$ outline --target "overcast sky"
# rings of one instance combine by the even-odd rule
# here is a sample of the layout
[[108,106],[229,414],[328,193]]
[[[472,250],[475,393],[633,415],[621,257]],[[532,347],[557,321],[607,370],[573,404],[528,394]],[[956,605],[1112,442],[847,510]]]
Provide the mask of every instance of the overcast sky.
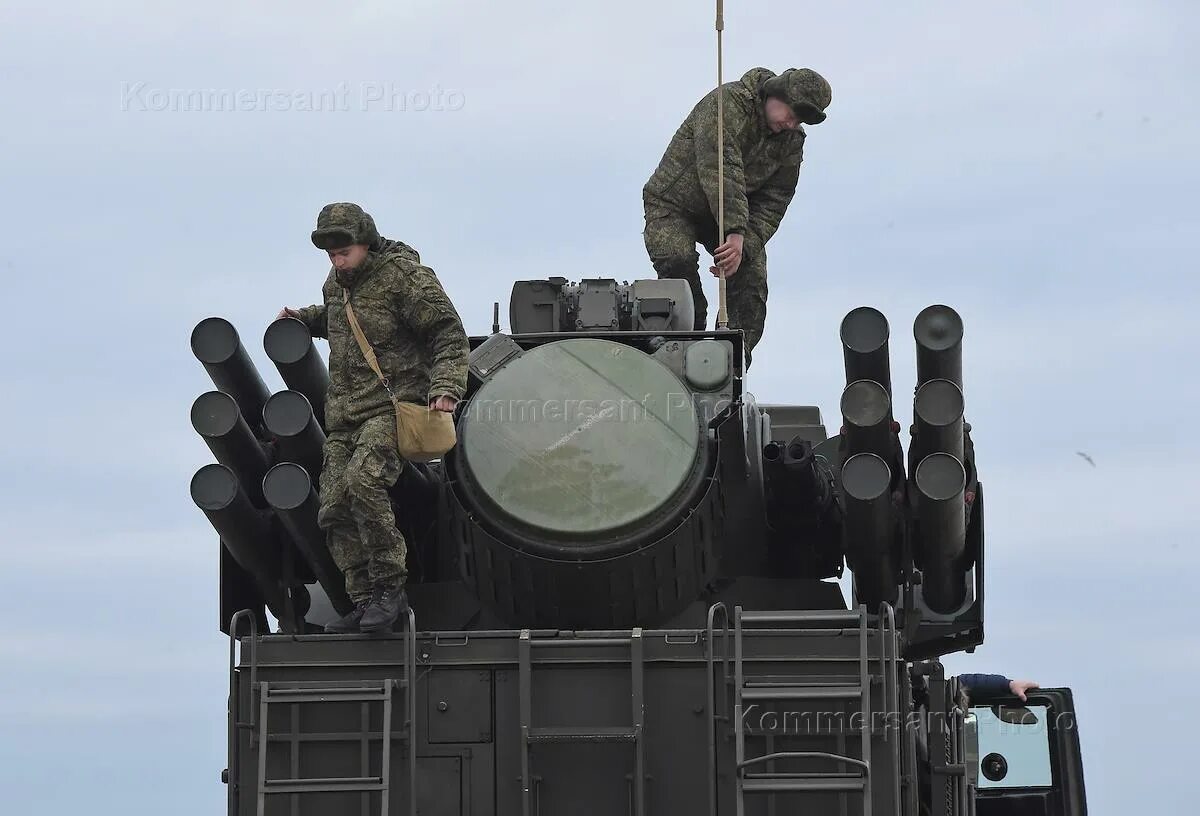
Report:
[[[595,3],[371,2],[39,3],[9,0],[0,5],[1,190],[5,300],[0,496],[0,785],[7,813],[215,814],[224,810],[226,642],[217,630],[217,539],[186,491],[193,471],[212,457],[187,422],[192,399],[212,387],[187,344],[195,322],[215,313],[233,320],[271,388],[282,384],[262,352],[261,333],[281,306],[316,302],[328,263],[307,239],[318,209],[328,201],[360,201],[388,235],[412,243],[445,284],[471,333],[489,332],[493,300],[506,306],[513,279],[652,276],[642,245],[640,189],[680,120],[717,78],[712,7],[676,0]],[[924,305],[947,302],[964,316],[965,401],[987,499],[987,641],[976,653],[947,658],[951,671],[998,672],[1076,691],[1091,814],[1184,814],[1196,751],[1188,701],[1200,664],[1197,606],[1197,306],[1200,11],[1192,2],[932,3],[728,2],[725,11],[725,79],[755,66],[817,68],[834,86],[828,121],[810,129],[797,196],[769,250],[770,314],[749,383],[759,402],[817,404],[834,432],[843,375],[837,327],[849,308],[874,304],[891,320],[894,391],[903,395],[913,381],[912,320]],[[204,89],[241,95],[233,110],[188,109]]]

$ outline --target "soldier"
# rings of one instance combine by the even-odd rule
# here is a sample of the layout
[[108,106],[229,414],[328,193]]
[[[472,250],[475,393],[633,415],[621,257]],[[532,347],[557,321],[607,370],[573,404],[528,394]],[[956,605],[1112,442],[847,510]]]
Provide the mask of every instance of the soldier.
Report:
[[831,101],[831,87],[823,77],[809,69],[789,69],[778,75],[765,68],[753,68],[738,81],[723,84],[724,192],[725,236],[718,240],[717,90],[711,91],[696,105],[674,135],[654,173],[643,188],[646,248],[659,278],[681,278],[689,281],[695,302],[695,330],[704,330],[707,320],[707,304],[698,273],[697,241],[714,256],[713,275],[727,278],[729,327],[744,330],[746,367],[764,329],[767,297],[766,244],[779,226],[796,188],[806,135],[800,124],[820,124]]
[[396,240],[380,237],[378,247],[371,247],[384,254],[392,252],[397,252],[414,263],[420,264],[420,257],[418,252],[412,247],[403,242]]
[[325,627],[328,632],[376,631],[389,628],[406,608],[406,541],[395,523],[388,490],[394,485],[404,464],[397,449],[395,409],[389,394],[368,363],[353,334],[345,310],[344,291],[348,291],[354,315],[398,399],[453,413],[466,388],[469,345],[460,318],[433,271],[416,260],[416,252],[398,242],[383,242],[370,215],[354,203],[334,203],[322,208],[310,240],[327,253],[333,265],[323,287],[323,303],[296,310],[286,307],[279,314],[302,320],[314,336],[329,340],[329,386],[325,408],[327,438],[320,480],[318,523],[326,533],[331,554],[345,576],[347,593],[356,606],[350,613]]
[[1011,679],[1003,675],[995,674],[964,674],[958,676],[961,684],[966,687],[969,693],[982,696],[995,696],[1010,693],[1023,701],[1027,701],[1026,692],[1040,687],[1037,682],[1032,681]]

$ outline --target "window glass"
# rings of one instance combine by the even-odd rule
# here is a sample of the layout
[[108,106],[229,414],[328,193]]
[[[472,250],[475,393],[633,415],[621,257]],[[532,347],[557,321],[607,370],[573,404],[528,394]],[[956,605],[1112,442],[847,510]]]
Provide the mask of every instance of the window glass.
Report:
[[1045,706],[997,706],[975,706],[971,710],[975,717],[975,726],[978,736],[978,788],[1051,787],[1052,781],[1049,742],[1049,709]]

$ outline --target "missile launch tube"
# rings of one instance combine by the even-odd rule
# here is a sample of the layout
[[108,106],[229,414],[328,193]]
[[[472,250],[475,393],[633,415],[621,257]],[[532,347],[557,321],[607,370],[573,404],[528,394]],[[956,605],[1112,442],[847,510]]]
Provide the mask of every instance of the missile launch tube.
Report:
[[264,350],[276,367],[289,390],[301,393],[308,399],[319,425],[324,426],[324,404],[329,383],[328,370],[313,342],[311,333],[304,323],[294,318],[285,317],[276,320],[269,325],[264,335]]
[[263,482],[263,491],[268,503],[276,512],[285,529],[312,569],[317,581],[325,591],[335,609],[341,614],[348,613],[353,605],[346,593],[344,577],[326,546],[325,535],[317,524],[318,498],[311,479],[303,467],[293,462],[282,462],[270,468]]
[[223,464],[214,463],[203,466],[194,473],[190,486],[191,497],[197,506],[201,509],[221,538],[224,545],[237,563],[252,576],[273,615],[282,620],[286,614],[280,561],[272,554],[270,524],[264,515],[252,505],[233,471]]
[[848,385],[843,392],[840,403],[847,441],[847,456],[868,452],[887,457],[893,446],[892,439],[893,429],[890,397],[884,387],[878,382],[867,380],[859,380]]
[[964,462],[964,402],[961,390],[953,381],[942,379],[926,381],[918,390],[914,402],[914,418],[915,432],[913,444],[920,450],[918,462],[926,455],[936,452],[949,453],[960,462]]
[[897,567],[893,536],[895,529],[890,489],[891,471],[884,459],[873,453],[859,453],[848,458],[842,468],[841,479],[845,508],[843,533],[847,557],[855,578],[855,587],[860,601],[875,609],[883,601],[895,604],[898,598]]
[[919,385],[934,379],[948,379],[962,389],[962,352],[963,324],[960,316],[954,309],[943,305],[931,305],[920,312],[914,322],[914,336],[916,343],[917,380]]
[[843,319],[840,330],[847,384],[860,380],[869,380],[879,383],[891,395],[890,363],[888,349],[889,327],[885,316],[875,308],[863,306],[850,311]]
[[933,611],[948,614],[960,607],[965,599],[965,583],[966,565],[964,557],[966,533],[966,513],[964,499],[966,472],[961,461],[948,453],[936,452],[925,457],[915,471],[914,480],[918,493],[917,510],[923,559],[922,591],[926,602]]
[[244,419],[233,396],[221,391],[211,391],[203,394],[194,401],[191,411],[191,422],[194,429],[205,441],[219,463],[229,468],[237,477],[250,500],[256,507],[265,507],[261,486],[262,479],[269,465],[266,454]]
[[252,428],[257,428],[261,420],[263,406],[269,397],[269,391],[246,351],[234,326],[223,318],[211,317],[203,320],[194,327],[191,337],[191,345],[194,355],[202,363],[218,390],[228,393],[234,397],[244,418]]
[[294,462],[302,466],[315,483],[319,480],[323,457],[325,434],[315,416],[309,400],[300,391],[286,390],[273,394],[264,407],[263,416],[265,427],[277,440],[279,447],[279,460]]

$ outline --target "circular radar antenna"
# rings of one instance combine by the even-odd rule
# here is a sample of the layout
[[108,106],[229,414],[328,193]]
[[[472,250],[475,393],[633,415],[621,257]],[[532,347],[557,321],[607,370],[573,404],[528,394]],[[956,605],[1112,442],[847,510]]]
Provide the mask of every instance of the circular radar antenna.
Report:
[[[536,346],[503,367],[474,394],[459,420],[459,442],[454,451],[455,491],[465,510],[467,561],[490,575],[474,575],[481,591],[511,592],[507,608],[520,619],[560,624],[565,608],[598,610],[599,614],[582,614],[593,625],[603,625],[622,602],[618,596],[636,594],[633,574],[618,579],[618,573],[654,567],[652,553],[662,542],[684,531],[686,541],[693,535],[686,518],[708,488],[709,442],[690,389],[667,367],[635,348],[605,339],[573,338]],[[522,608],[539,610],[533,618],[519,613]],[[624,619],[636,617],[631,604]],[[511,561],[513,567],[499,568],[500,561]],[[531,573],[522,581],[513,571]],[[526,589],[502,584],[519,581]]]
[[505,521],[531,537],[561,543],[561,552],[602,549],[615,537],[651,522],[687,484],[695,471],[701,445],[700,421],[689,391],[669,369],[633,348],[607,340],[574,339],[539,346],[504,368],[499,375],[483,385],[471,401],[461,431],[461,456],[476,492]]

